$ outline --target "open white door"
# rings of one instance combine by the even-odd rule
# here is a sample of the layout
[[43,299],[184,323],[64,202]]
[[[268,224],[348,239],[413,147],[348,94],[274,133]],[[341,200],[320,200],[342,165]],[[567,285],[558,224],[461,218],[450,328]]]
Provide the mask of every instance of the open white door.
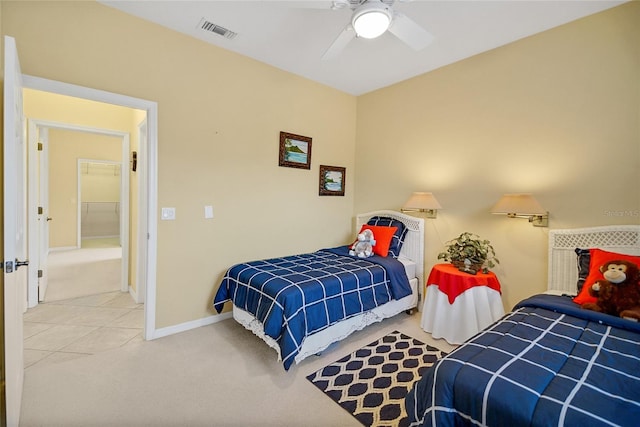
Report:
[[25,240],[26,212],[25,184],[26,180],[26,152],[24,140],[22,97],[22,77],[14,39],[5,35],[4,44],[5,49],[4,90],[4,202],[3,208],[4,228],[4,326],[5,374],[6,426],[17,426],[19,421],[24,374],[23,355],[23,313],[25,308],[26,280],[27,268],[18,268],[25,264],[26,247]]

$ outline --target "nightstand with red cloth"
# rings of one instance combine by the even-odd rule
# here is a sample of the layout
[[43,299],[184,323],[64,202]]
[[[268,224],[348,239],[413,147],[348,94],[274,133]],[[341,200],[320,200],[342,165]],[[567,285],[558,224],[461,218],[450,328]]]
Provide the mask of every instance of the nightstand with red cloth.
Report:
[[459,271],[456,267],[450,264],[437,264],[432,269],[426,283],[426,290],[421,325],[424,330],[431,333],[434,338],[443,338],[451,344],[460,344],[499,319],[504,315],[504,308],[502,303],[500,283],[494,273],[490,272],[486,274],[480,272],[475,275]]

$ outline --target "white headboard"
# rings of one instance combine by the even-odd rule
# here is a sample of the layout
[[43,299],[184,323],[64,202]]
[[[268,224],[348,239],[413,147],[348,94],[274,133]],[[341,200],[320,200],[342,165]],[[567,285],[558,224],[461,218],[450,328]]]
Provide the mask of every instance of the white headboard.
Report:
[[575,295],[577,291],[578,270],[575,249],[580,248],[584,249],[599,248],[604,250],[632,255],[640,255],[640,225],[613,225],[585,228],[549,230],[548,277],[548,290],[550,291]]
[[400,256],[408,258],[416,263],[416,276],[418,280],[418,289],[420,290],[424,284],[424,254],[425,250],[424,239],[424,219],[407,215],[400,212],[389,210],[382,210],[359,214],[356,217],[356,232],[360,230],[361,226],[367,223],[369,219],[375,216],[380,216],[389,217],[401,221],[407,227],[408,231],[401,249]]

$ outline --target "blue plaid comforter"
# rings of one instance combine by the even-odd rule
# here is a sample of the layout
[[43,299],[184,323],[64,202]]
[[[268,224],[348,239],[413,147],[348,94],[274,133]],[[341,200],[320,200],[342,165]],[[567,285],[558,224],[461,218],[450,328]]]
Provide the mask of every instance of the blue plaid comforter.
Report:
[[284,367],[288,371],[306,336],[319,331],[342,320],[367,311],[395,299],[400,299],[412,293],[403,265],[394,258],[374,256],[364,259],[348,255],[348,245],[336,248],[325,249],[312,253],[238,264],[229,269],[225,275],[214,299],[214,307],[220,313],[226,301],[232,301],[234,305],[252,314],[263,324],[265,334],[278,342]]
[[640,325],[635,322],[581,309],[567,297],[539,295],[521,302],[513,312],[433,365],[415,385],[406,398],[406,408],[412,426],[451,426],[472,425],[495,426],[637,426],[640,422]]

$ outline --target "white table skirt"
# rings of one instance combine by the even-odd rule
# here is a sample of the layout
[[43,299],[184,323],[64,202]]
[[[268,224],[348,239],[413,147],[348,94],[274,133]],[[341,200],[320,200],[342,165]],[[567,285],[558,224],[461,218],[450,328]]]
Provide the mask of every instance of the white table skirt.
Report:
[[460,344],[499,319],[504,315],[504,309],[501,298],[501,294],[497,291],[486,286],[478,286],[468,289],[457,297],[453,304],[449,304],[447,295],[441,291],[436,284],[428,285],[422,313],[421,325],[424,330],[431,333],[434,338],[443,338],[451,344]]

